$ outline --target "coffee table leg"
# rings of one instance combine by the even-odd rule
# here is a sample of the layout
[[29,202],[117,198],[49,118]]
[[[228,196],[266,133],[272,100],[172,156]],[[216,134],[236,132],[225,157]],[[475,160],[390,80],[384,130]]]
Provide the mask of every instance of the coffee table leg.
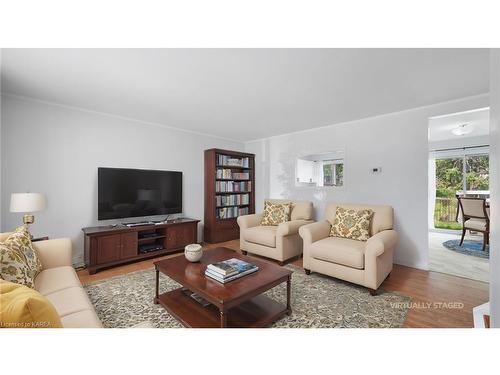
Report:
[[157,304],[159,303],[159,272],[158,268],[155,269],[156,273],[156,281],[155,294],[154,303]]
[[289,275],[287,281],[287,314],[290,315],[292,311],[291,308],[291,275]]
[[222,328],[226,328],[227,326],[227,313],[222,310],[220,310],[220,327]]

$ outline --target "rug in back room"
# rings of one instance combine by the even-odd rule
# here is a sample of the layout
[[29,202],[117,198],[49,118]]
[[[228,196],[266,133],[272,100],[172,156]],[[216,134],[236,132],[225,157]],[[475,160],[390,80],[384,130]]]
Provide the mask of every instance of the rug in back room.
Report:
[[483,246],[483,242],[475,240],[464,240],[462,246],[460,246],[460,240],[448,240],[443,243],[443,246],[448,249],[456,252],[464,254],[489,259],[489,245],[487,245],[484,251],[482,250]]
[[[315,273],[306,276],[301,267],[290,266],[286,267],[293,271],[291,300],[292,314],[277,321],[270,327],[311,328],[372,328],[403,327],[411,297],[381,290],[379,295],[371,296],[366,288],[344,282]],[[131,327],[136,324],[149,321],[155,328],[175,328],[183,326],[162,307],[153,303],[155,283],[155,270],[151,268],[87,284],[85,289],[95,307],[104,327],[115,328]],[[265,293],[270,297],[286,305],[286,282]],[[181,286],[164,275],[160,274],[160,291],[164,292]]]

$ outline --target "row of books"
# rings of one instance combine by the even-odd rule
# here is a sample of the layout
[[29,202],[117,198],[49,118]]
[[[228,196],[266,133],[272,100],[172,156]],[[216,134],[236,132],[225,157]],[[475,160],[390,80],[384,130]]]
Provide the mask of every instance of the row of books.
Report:
[[233,181],[216,181],[216,192],[230,192],[251,191],[251,181],[243,181],[239,182]]
[[259,268],[255,265],[251,263],[235,258],[231,258],[231,259],[220,262],[209,264],[206,269],[205,274],[206,276],[223,284],[249,274],[256,272]]
[[249,159],[248,157],[242,158],[236,158],[231,156],[225,155],[217,154],[217,165],[224,166],[233,166],[247,168],[249,167]]
[[216,174],[216,178],[221,179],[227,179],[244,180],[248,180],[249,178],[249,174],[248,172],[244,172],[238,173],[234,172],[233,173],[231,169],[217,169]]
[[234,218],[239,216],[246,215],[249,213],[248,207],[225,207],[223,208],[217,208],[216,211],[216,215],[217,219],[221,219]]
[[220,195],[216,196],[216,206],[220,207],[221,206],[243,205],[249,204],[249,194],[237,194],[235,195]]

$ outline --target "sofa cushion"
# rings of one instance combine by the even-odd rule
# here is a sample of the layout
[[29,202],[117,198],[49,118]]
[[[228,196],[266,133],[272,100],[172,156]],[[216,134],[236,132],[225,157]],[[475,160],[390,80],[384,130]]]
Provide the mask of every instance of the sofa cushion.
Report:
[[45,295],[45,296],[53,305],[58,313],[61,317],[84,310],[91,309],[92,305],[87,295],[81,286],[76,287],[72,287],[61,290]]
[[367,209],[358,210],[352,209],[346,209],[342,207],[337,207],[334,221],[331,228],[330,236],[346,238],[359,241],[367,241],[370,237],[370,225],[373,214],[373,210]]
[[61,318],[62,324],[64,328],[101,328],[102,324],[93,309],[88,309],[66,315]]
[[32,247],[31,237],[25,226],[18,228],[7,236],[0,244],[0,277],[5,280],[25,285],[34,289],[34,280],[41,271],[42,265],[36,250]]
[[277,203],[266,201],[265,203],[263,215],[261,225],[268,226],[272,225],[276,226],[283,222],[289,221],[290,219],[291,203]]
[[246,229],[243,234],[246,241],[266,246],[271,247],[276,247],[276,238],[277,226],[259,226]]
[[64,266],[62,267],[57,267],[44,270],[39,274],[35,280],[35,289],[39,291],[42,295],[46,295],[61,290],[72,287],[77,287],[81,286],[80,282],[76,273],[72,266]]
[[360,269],[364,269],[364,253],[366,242],[364,242],[348,239],[336,237],[328,237],[311,244],[309,249],[312,257],[318,259],[354,268]]
[[308,201],[293,201],[292,204],[291,216],[290,220],[311,220],[313,217],[313,206],[312,202]]
[[62,327],[61,320],[55,308],[48,299],[35,290],[24,285],[0,280],[0,328],[58,328]]

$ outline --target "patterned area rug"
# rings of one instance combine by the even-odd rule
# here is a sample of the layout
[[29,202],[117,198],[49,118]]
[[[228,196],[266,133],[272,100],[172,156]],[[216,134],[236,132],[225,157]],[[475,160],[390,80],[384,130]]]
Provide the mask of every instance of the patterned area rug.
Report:
[[[292,272],[292,293],[291,298],[292,314],[274,323],[271,327],[310,328],[368,328],[402,327],[406,318],[410,297],[391,292],[379,291],[379,295],[371,296],[367,289],[314,273],[306,276],[301,267],[287,266]],[[105,327],[116,328],[131,327],[142,322],[150,322],[154,327],[165,328],[181,327],[181,324],[162,307],[153,303],[155,270],[152,268],[85,285],[85,289],[96,309],[98,315]],[[284,283],[267,292],[268,296],[285,304],[286,298],[286,284]],[[160,292],[178,288],[179,284],[160,273]]]
[[448,240],[443,243],[443,246],[450,250],[458,252],[464,254],[489,259],[489,245],[486,245],[485,251],[482,250],[483,245],[482,241],[470,240],[464,240],[462,246],[460,246],[460,240]]

